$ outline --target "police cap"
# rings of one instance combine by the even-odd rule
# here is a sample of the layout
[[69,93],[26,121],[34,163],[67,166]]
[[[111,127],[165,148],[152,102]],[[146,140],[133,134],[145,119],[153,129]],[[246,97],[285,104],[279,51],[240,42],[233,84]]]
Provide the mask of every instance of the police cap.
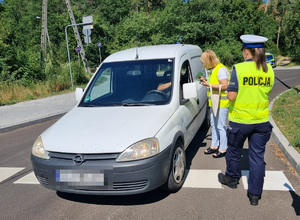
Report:
[[262,48],[264,47],[264,43],[269,40],[268,39],[268,38],[262,36],[254,35],[241,35],[240,38],[243,42],[243,48]]

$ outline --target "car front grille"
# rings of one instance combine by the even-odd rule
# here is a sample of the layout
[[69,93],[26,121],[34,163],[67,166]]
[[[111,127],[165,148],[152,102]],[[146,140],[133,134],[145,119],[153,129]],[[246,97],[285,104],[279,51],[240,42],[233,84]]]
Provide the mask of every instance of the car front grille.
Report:
[[39,176],[36,176],[41,185],[46,186],[48,186],[49,182],[48,184],[48,178]]
[[147,186],[147,182],[145,179],[144,181],[128,182],[114,182],[113,185],[113,190],[119,190],[126,191],[142,189],[146,187]]
[[[117,153],[108,153],[106,154],[79,154],[82,155],[84,157],[85,161],[94,160],[106,160],[115,159],[117,158],[119,154]],[[65,153],[49,152],[49,156],[52,158],[54,158],[66,160],[72,160],[77,154]]]

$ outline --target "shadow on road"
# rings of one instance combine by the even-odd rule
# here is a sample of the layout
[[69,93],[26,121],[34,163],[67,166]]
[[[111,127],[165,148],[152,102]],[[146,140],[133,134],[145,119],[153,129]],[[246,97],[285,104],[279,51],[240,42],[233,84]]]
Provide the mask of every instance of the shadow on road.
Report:
[[300,216],[300,196],[297,194],[295,192],[288,184],[284,184],[284,186],[288,188],[290,193],[293,200],[292,207],[294,208],[295,212],[296,215],[299,216]]
[[274,78],[277,80],[283,85],[287,88],[289,89],[293,89],[296,90],[297,94],[300,94],[300,90],[296,87],[292,87],[288,85],[281,80],[277,77]]
[[192,162],[193,158],[194,158],[198,151],[201,147],[206,147],[206,143],[204,143],[205,138],[206,139],[210,139],[208,137],[212,135],[210,134],[208,134],[208,130],[206,129],[199,129],[199,130],[196,134],[194,138],[191,142],[189,146],[186,151],[186,169],[190,169]]
[[[298,216],[300,216],[300,196],[297,194],[295,192],[288,184],[284,184],[284,186],[288,188],[291,196],[293,200],[292,205],[295,211],[295,214]],[[249,162],[248,149],[243,149],[243,152],[241,160],[240,165],[241,170],[249,170]]]
[[76,202],[83,203],[99,205],[118,205],[122,206],[127,205],[141,205],[154,203],[164,199],[170,195],[168,192],[158,189],[147,193],[135,195],[121,196],[107,196],[87,195],[73,194],[61,192],[57,192],[57,194],[60,198]]

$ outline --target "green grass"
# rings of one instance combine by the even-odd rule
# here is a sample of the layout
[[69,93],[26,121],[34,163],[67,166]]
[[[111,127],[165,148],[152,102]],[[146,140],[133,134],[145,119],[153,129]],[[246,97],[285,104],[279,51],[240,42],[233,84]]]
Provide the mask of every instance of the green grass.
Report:
[[292,89],[282,94],[274,103],[272,109],[272,116],[276,124],[280,130],[285,136],[293,147],[300,153],[300,93],[298,94],[296,93],[300,90],[300,86],[298,86],[297,89]]
[[[0,85],[0,106],[7,105],[11,105],[19,102],[36,99],[65,93],[72,92],[71,86],[69,82],[65,83],[59,83],[55,82],[51,81],[53,82],[41,82],[28,86],[24,86],[17,83],[5,83],[1,82]],[[85,88],[86,84],[82,85],[76,85],[76,87],[80,87]],[[73,92],[75,89],[74,87]]]

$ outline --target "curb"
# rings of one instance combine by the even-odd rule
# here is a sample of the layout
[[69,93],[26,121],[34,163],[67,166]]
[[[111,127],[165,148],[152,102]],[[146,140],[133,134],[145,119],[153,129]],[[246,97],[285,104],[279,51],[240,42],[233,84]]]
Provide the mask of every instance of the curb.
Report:
[[62,117],[66,112],[64,113],[59,113],[55,115],[47,116],[42,118],[29,121],[20,123],[21,124],[12,125],[8,127],[0,128],[0,134],[3,133],[8,132],[21,128],[31,125],[32,125],[44,122],[54,119],[56,119]]
[[271,112],[274,102],[284,93],[290,90],[287,90],[279,95],[273,99],[269,105],[270,113],[270,123],[272,124],[273,128],[272,135],[271,135],[275,142],[284,154],[291,165],[296,171],[299,176],[300,176],[300,155],[289,142],[285,136],[280,131],[272,117]]
[[2,116],[0,119],[0,133],[4,133],[27,126],[43,122],[50,120],[57,119],[65,114],[74,108],[77,103],[74,92],[69,93],[61,94],[54,96],[47,97],[38,99],[30,100],[18,103],[11,105],[0,107],[0,115]]

